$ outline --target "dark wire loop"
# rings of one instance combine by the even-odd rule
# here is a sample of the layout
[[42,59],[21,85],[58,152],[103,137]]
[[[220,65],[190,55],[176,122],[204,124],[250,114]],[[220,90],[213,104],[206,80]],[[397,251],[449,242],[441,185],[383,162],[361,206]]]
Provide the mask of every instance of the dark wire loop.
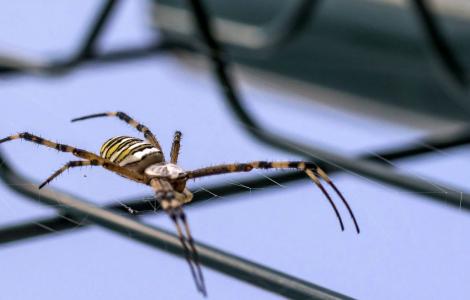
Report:
[[450,98],[458,105],[470,114],[470,103],[469,80],[467,72],[459,60],[455,52],[452,48],[442,29],[436,16],[434,16],[426,0],[409,0],[417,19],[418,28],[421,30],[427,44],[426,48],[437,73],[438,80],[449,94]]
[[94,21],[91,24],[87,34],[84,39],[74,59],[75,61],[79,61],[87,57],[91,57],[96,55],[97,49],[97,43],[102,35],[111,17],[114,10],[119,2],[119,0],[107,0],[102,6]]
[[[272,53],[287,45],[294,39],[310,24],[314,21],[320,5],[324,1],[318,0],[292,0],[276,3],[277,12],[270,16],[269,20],[261,24],[251,24],[232,19],[214,16],[214,23],[217,23],[217,27],[216,38],[221,42],[237,50],[238,55],[253,57],[268,56]],[[162,28],[164,31],[178,35],[183,34],[190,34],[191,30],[183,26],[179,26],[181,22],[185,23],[191,19],[188,13],[184,8],[174,8],[173,3],[157,2],[155,4],[155,18],[162,20]]]
[[241,101],[232,79],[228,70],[229,65],[222,55],[223,51],[222,46],[214,39],[209,18],[200,0],[187,0],[194,15],[194,21],[203,40],[209,49],[209,57],[211,61],[214,77],[218,82],[226,102],[243,128],[250,135],[257,140],[274,148],[305,157],[309,160],[318,164],[323,169],[338,168],[413,192],[421,194],[425,193],[429,197],[442,203],[449,204],[459,207],[468,206],[470,202],[470,194],[457,192],[460,189],[430,182],[426,180],[394,171],[393,169],[372,161],[358,160],[340,155],[331,151],[304,144],[270,131],[260,124],[245,108]]
[[97,55],[98,42],[102,35],[111,17],[120,0],[106,0],[103,4],[94,20],[92,21],[82,42],[73,56],[60,62],[48,61],[41,61],[25,57],[21,57],[11,54],[0,54],[0,72],[19,71],[36,74],[63,71],[75,66],[86,60],[90,60]]
[[314,9],[320,5],[321,0],[296,0],[294,1],[288,1],[285,3],[286,7],[281,7],[281,13],[268,24],[259,28],[258,31],[259,41],[256,43],[254,48],[258,54],[261,51],[274,51],[285,45],[297,36],[307,24],[313,20]]

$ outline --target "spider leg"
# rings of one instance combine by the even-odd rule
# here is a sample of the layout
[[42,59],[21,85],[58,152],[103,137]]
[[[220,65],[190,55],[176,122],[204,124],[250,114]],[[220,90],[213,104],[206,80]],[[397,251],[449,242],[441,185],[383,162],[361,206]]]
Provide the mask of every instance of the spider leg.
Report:
[[126,114],[122,112],[118,111],[119,112],[111,112],[99,113],[85,116],[77,118],[70,120],[73,122],[100,117],[114,116],[117,117],[136,129],[140,132],[143,133],[145,138],[154,146],[163,152],[161,147],[158,141],[153,133],[149,129],[149,128],[140,123],[136,121]]
[[334,202],[329,194],[323,186],[320,181],[318,177],[310,170],[305,170],[305,173],[311,178],[327,199],[332,207],[335,213],[340,224],[341,230],[344,231],[344,225],[342,219],[336,206]]
[[176,131],[174,135],[174,137],[170,154],[170,162],[174,164],[177,164],[180,148],[180,145],[182,133],[180,131]]
[[147,178],[144,176],[126,168],[120,166],[91,152],[63,144],[55,143],[51,141],[31,134],[26,132],[13,135],[0,139],[0,144],[9,141],[17,139],[21,139],[41,145],[58,150],[58,151],[70,153],[77,157],[87,160],[102,166],[107,169],[120,175],[135,181],[143,183],[147,183]]
[[51,182],[51,181],[57,177],[62,173],[68,169],[75,167],[86,166],[95,166],[100,165],[98,161],[92,160],[94,161],[71,161],[66,164],[62,167],[56,171],[42,183],[39,185],[39,189],[40,189]]
[[305,172],[314,182],[320,189],[330,203],[338,219],[342,230],[344,230],[344,226],[338,210],[327,191],[325,189],[321,184],[319,177],[332,187],[335,192],[340,198],[346,207],[354,223],[357,233],[361,233],[355,217],[348,203],[342,194],[323,170],[321,169],[315,164],[311,162],[295,161],[274,162],[260,161],[255,161],[253,162],[245,163],[225,164],[209,167],[194,170],[187,173],[187,177],[188,179],[235,172],[248,172],[254,169],[297,169]]
[[[175,225],[179,239],[181,244],[194,281],[198,290],[205,296],[207,296],[204,280],[199,262],[199,257],[192,238],[186,218],[182,210],[180,202],[175,199],[171,186],[168,182],[157,179],[151,180],[151,185],[156,191],[156,200],[160,203],[163,210],[168,214]],[[179,221],[183,222],[187,236],[182,235],[184,234]],[[188,249],[187,243],[190,245]]]
[[333,182],[329,177],[321,168],[317,167],[316,172],[321,178],[327,182],[340,198],[347,209],[354,223],[357,233],[360,233],[360,229],[358,223],[350,206],[343,195]]
[[194,256],[194,260],[198,273],[200,281],[201,291],[205,296],[207,296],[207,292],[206,290],[204,278],[201,267],[200,266],[200,261],[199,256],[192,237],[186,215],[182,209],[180,204],[179,208],[177,210],[180,219],[184,225],[186,233],[187,238],[192,252]]

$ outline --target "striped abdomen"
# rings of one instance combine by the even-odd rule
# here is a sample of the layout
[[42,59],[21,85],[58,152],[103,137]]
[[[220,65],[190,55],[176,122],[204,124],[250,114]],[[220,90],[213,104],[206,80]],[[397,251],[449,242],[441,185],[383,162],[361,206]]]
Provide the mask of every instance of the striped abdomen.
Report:
[[[109,160],[121,166],[125,166],[129,164],[137,163],[147,158],[152,158],[161,157],[161,151],[152,145],[142,140],[136,138],[125,136],[119,136],[110,139],[103,144],[100,150],[100,156]],[[155,159],[152,159],[152,162],[155,163]]]

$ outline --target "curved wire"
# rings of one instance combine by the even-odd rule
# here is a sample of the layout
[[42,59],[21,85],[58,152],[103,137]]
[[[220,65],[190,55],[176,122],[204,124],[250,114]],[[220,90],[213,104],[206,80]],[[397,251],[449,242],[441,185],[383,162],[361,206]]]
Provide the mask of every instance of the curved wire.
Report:
[[[297,37],[298,35],[312,19],[322,1],[318,0],[291,0],[283,3],[279,8],[279,12],[268,21],[263,24],[257,25],[246,24],[235,20],[231,20],[219,17],[214,18],[217,28],[216,36],[219,41],[227,44],[239,50],[239,54],[244,56],[261,55],[268,54],[284,46],[291,40]],[[155,18],[161,21],[159,25],[166,31],[178,34],[191,34],[191,26],[186,26],[186,22],[189,22],[190,16],[186,10],[179,8],[175,8],[170,5],[158,2],[155,7]]]
[[325,170],[325,163],[331,168],[337,168],[402,188],[417,193],[423,194],[423,191],[430,198],[447,204],[451,203],[460,207],[470,205],[470,195],[466,193],[460,193],[458,188],[447,187],[442,184],[438,184],[416,177],[399,173],[390,168],[375,162],[345,157],[334,152],[304,144],[273,132],[263,126],[246,110],[241,101],[228,70],[228,63],[224,60],[222,47],[214,38],[209,17],[200,0],[187,0],[190,5],[194,15],[194,22],[209,50],[208,54],[212,65],[213,73],[221,88],[226,102],[245,131],[257,140],[272,147],[302,156],[320,165]]
[[436,18],[428,7],[425,0],[409,0],[419,22],[419,26],[424,36],[428,46],[427,49],[434,65],[441,83],[449,94],[451,99],[470,114],[470,101],[469,80],[466,71],[453,50],[448,40],[440,27]]

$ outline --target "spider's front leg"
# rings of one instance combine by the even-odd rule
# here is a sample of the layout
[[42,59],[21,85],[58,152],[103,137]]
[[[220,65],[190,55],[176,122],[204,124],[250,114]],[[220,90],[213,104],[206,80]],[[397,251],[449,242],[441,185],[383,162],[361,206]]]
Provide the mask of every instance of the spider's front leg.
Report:
[[[154,189],[156,193],[156,199],[160,204],[163,210],[169,215],[176,227],[178,236],[179,239],[184,251],[186,260],[189,266],[197,288],[204,296],[207,296],[207,291],[205,286],[203,274],[200,265],[199,256],[192,237],[185,213],[183,211],[181,202],[176,199],[172,186],[168,181],[155,178],[150,181],[150,184]],[[185,229],[186,236],[184,235],[180,225],[180,221],[182,222]],[[190,245],[188,249],[187,243]],[[197,272],[196,274],[195,268]]]
[[341,229],[344,230],[343,222],[338,210],[331,197],[321,183],[319,178],[323,179],[335,192],[340,198],[346,207],[354,223],[357,233],[361,232],[353,212],[345,198],[336,186],[322,169],[312,162],[296,161],[271,162],[263,161],[253,161],[255,162],[229,164],[225,164],[193,170],[187,173],[187,177],[188,179],[236,172],[248,172],[254,169],[295,169],[304,171],[309,178],[315,183],[329,201],[338,219]]

